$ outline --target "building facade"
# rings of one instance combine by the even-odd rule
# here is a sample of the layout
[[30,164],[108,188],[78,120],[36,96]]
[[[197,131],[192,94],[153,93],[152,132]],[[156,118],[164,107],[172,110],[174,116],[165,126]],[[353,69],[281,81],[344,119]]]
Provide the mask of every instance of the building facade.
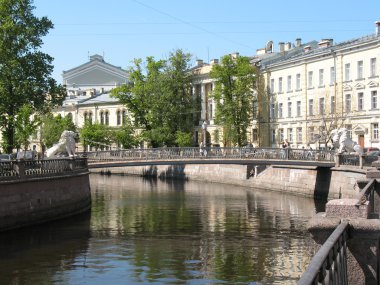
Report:
[[[299,38],[293,43],[279,43],[278,51],[274,51],[273,42],[268,42],[265,48],[257,50],[257,54],[251,58],[251,62],[258,67],[260,75],[264,81],[267,95],[262,97],[257,96],[257,107],[263,109],[258,117],[254,109],[251,125],[247,131],[248,142],[256,146],[279,147],[281,142],[287,139],[293,148],[311,147],[316,149],[330,146],[329,138],[332,130],[338,128],[347,128],[352,139],[363,147],[380,147],[379,130],[380,106],[379,98],[380,42],[379,22],[376,22],[376,29],[374,34],[336,44],[332,39],[323,39],[319,42],[313,41],[303,44]],[[213,117],[215,102],[212,101],[210,94],[213,88],[213,84],[208,75],[213,65],[218,63],[214,59],[209,65],[199,61],[194,70],[198,71],[194,84],[194,94],[200,94],[202,101],[202,110],[196,135],[199,139],[199,133],[205,132],[200,127],[204,121],[212,132],[219,131],[218,141],[214,140],[214,135],[210,135],[210,145],[219,144],[222,140],[222,132],[214,122]],[[239,56],[234,53],[230,56]]]

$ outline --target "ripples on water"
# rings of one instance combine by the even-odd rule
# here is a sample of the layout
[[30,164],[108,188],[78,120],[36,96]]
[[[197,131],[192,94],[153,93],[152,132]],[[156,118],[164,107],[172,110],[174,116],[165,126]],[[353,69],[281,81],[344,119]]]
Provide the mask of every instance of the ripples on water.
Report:
[[306,222],[315,212],[315,205],[312,199],[250,189],[235,186],[188,181],[172,180],[165,181],[135,177],[103,176],[91,175],[91,183],[93,203],[91,213],[60,221],[0,235],[0,284],[208,284],[295,284],[311,259],[311,240],[306,230]]

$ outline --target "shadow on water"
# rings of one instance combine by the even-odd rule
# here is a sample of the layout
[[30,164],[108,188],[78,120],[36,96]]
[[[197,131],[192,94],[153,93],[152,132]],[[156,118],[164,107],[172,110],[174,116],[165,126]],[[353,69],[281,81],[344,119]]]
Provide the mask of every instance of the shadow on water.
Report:
[[[55,273],[63,266],[70,269],[78,256],[87,252],[90,233],[90,219],[91,213],[88,212],[83,214],[61,220],[21,229],[7,232],[0,233],[0,259],[1,277],[0,284],[49,284],[54,277]],[[53,269],[48,271],[41,269],[43,267],[47,267]],[[41,272],[41,274],[34,274],[37,272]]]

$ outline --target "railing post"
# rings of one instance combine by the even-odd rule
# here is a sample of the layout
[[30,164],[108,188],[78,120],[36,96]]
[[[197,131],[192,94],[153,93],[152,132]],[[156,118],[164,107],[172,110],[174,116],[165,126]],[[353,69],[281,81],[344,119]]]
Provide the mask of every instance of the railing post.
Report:
[[360,169],[363,169],[364,161],[364,154],[360,154],[359,157],[359,165]]
[[340,167],[341,163],[342,155],[337,153],[336,155],[335,153],[335,167]]
[[15,170],[17,174],[20,178],[24,178],[25,176],[25,162],[22,160],[17,160],[15,164],[14,163]]

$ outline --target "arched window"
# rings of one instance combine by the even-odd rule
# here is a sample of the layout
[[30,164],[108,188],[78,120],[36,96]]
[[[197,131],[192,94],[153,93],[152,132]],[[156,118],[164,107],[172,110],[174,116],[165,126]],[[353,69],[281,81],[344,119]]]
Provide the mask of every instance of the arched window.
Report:
[[126,119],[126,112],[124,109],[122,112],[122,123],[124,126]]
[[104,113],[102,110],[100,113],[100,122],[103,126],[104,122]]
[[69,113],[65,116],[69,118],[70,118],[71,122],[73,118],[72,113]]
[[105,113],[105,125],[109,125],[109,113],[107,110]]
[[92,112],[89,112],[88,115],[88,119],[90,124],[92,124]]
[[121,112],[119,109],[116,113],[117,119],[117,125],[120,125],[121,123]]
[[88,119],[88,113],[86,112],[84,112],[84,121],[86,122]]

